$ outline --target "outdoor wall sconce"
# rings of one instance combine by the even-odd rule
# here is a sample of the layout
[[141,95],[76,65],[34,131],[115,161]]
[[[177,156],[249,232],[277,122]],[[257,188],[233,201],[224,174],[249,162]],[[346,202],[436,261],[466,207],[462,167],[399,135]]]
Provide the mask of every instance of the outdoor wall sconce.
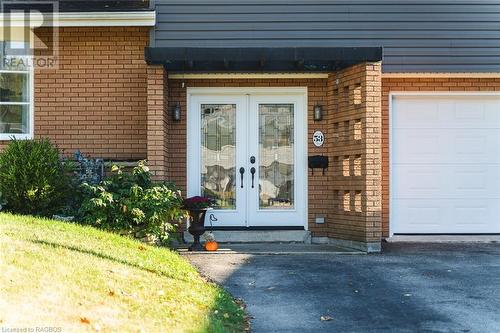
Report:
[[180,121],[181,119],[181,108],[179,103],[177,103],[172,110],[172,119],[175,121]]
[[323,118],[323,110],[321,105],[317,104],[314,107],[314,121],[321,121]]

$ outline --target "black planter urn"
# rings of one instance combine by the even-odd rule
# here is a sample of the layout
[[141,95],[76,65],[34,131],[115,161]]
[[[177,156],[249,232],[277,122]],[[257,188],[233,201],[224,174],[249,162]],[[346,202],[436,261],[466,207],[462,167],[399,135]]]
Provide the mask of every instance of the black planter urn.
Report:
[[200,241],[200,236],[203,235],[206,230],[204,226],[205,217],[206,213],[210,208],[205,208],[203,209],[189,209],[188,211],[190,218],[190,222],[188,232],[192,235],[194,240],[192,245],[187,249],[190,251],[203,251],[204,249]]

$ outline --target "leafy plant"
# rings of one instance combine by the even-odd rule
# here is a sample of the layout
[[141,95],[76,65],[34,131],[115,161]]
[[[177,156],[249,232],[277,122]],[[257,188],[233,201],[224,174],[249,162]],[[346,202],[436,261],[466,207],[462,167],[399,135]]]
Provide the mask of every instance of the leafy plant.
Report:
[[152,236],[157,239],[165,241],[170,233],[175,230],[176,222],[184,215],[181,209],[182,199],[180,191],[170,184],[152,182],[149,170],[142,161],[129,173],[125,173],[117,166],[112,166],[111,175],[95,186],[84,182],[83,186],[84,198],[79,212],[80,220],[86,223],[105,229],[131,235],[140,238]]
[[49,216],[55,213],[64,205],[70,189],[69,182],[65,166],[60,157],[59,151],[47,138],[37,140],[12,140],[0,155],[0,189],[6,209],[16,213],[36,215]]

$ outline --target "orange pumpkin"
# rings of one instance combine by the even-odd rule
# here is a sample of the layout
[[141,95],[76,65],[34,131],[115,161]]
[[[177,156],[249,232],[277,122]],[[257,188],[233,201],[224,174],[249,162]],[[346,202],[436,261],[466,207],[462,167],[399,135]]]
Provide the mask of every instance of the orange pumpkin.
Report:
[[215,241],[210,241],[205,243],[205,249],[208,251],[217,251],[218,249],[218,243]]

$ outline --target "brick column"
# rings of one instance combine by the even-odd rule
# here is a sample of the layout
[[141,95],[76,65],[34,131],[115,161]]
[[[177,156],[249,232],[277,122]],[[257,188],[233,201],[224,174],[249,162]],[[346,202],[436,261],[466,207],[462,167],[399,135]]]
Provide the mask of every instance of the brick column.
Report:
[[148,165],[152,173],[155,180],[165,180],[168,173],[168,147],[167,142],[168,137],[169,113],[167,109],[168,104],[167,83],[167,75],[163,66],[158,66],[154,65],[147,68],[147,157]]
[[328,152],[331,159],[333,173],[329,181],[329,190],[333,198],[333,202],[329,214],[328,236],[335,243],[362,249],[371,252],[380,251],[381,233],[381,78],[381,63],[365,63],[350,67],[346,69],[330,75],[328,82],[328,89],[332,96],[334,102],[328,104],[329,120],[332,131],[333,144],[329,146]]

